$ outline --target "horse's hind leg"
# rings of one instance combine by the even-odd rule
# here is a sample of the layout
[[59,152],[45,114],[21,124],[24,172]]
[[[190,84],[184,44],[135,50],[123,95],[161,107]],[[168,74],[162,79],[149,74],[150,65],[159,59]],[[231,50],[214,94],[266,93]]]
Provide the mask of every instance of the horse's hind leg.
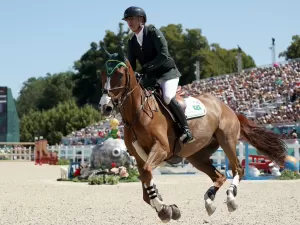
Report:
[[239,183],[244,175],[244,170],[241,165],[236,155],[236,153],[237,137],[233,135],[233,133],[222,131],[224,130],[217,130],[216,135],[217,138],[221,146],[229,160],[232,170],[233,175],[233,179],[231,184],[226,193],[227,195],[227,203],[228,211],[231,212],[235,211],[237,208],[236,198],[237,194],[237,187]]
[[219,145],[217,141],[215,141],[212,143],[207,147],[187,158],[188,161],[196,168],[201,171],[205,173],[210,177],[213,182],[213,184],[207,191],[204,196],[205,203],[205,207],[208,214],[210,216],[215,212],[216,208],[213,201],[214,201],[216,194],[219,189],[224,183],[226,181],[226,177],[213,166],[210,159],[210,156],[218,149]]

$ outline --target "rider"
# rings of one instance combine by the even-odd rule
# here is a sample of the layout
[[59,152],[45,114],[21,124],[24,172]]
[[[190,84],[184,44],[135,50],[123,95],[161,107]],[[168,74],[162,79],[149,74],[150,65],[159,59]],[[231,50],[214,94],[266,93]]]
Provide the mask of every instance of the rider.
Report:
[[191,132],[190,132],[184,111],[175,98],[179,80],[180,74],[175,63],[168,50],[167,42],[162,32],[154,27],[153,25],[145,25],[147,18],[145,11],[141,8],[132,6],[125,10],[123,20],[126,21],[131,31],[135,33],[128,41],[128,59],[134,71],[136,68],[136,60],[138,60],[142,67],[141,73],[147,74],[147,77],[154,78],[161,87],[163,91],[163,96],[164,102],[168,105],[176,119],[182,129],[183,133],[180,138],[184,144],[187,143],[191,143],[194,139]]

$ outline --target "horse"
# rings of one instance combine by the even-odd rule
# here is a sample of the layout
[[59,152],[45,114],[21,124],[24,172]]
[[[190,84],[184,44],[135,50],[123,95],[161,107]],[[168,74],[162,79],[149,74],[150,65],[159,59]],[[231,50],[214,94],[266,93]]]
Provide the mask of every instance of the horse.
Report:
[[172,219],[177,220],[182,216],[177,204],[166,205],[154,182],[152,170],[165,163],[178,163],[185,157],[194,167],[208,175],[213,182],[204,195],[204,202],[206,210],[210,217],[215,211],[214,200],[217,192],[226,180],[226,176],[216,169],[210,160],[210,156],[221,146],[229,160],[232,169],[233,179],[226,192],[227,198],[227,207],[229,212],[235,211],[238,206],[236,200],[238,185],[244,175],[244,170],[236,155],[236,146],[239,139],[246,141],[256,148],[261,154],[265,155],[280,165],[282,165],[287,154],[287,146],[280,136],[265,128],[261,127],[241,114],[236,113],[228,106],[216,97],[208,93],[188,97],[177,94],[176,98],[183,108],[187,116],[189,127],[193,134],[195,141],[186,145],[181,144],[179,137],[180,132],[172,114],[162,100],[161,89],[157,87],[153,89],[145,88],[141,83],[142,78],[138,79],[129,62],[120,49],[111,55],[102,45],[107,57],[105,65],[106,70],[101,73],[103,95],[99,103],[100,110],[104,116],[111,116],[113,109],[117,109],[121,116],[124,124],[124,141],[128,151],[136,160],[143,192],[143,200],[151,206],[156,212],[161,221],[168,222]]

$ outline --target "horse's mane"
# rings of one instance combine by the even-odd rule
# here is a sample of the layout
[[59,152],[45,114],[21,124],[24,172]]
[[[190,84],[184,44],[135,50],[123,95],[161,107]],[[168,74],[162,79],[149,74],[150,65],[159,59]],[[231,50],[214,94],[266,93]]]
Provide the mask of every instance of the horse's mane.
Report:
[[128,68],[129,72],[131,76],[134,76],[134,71],[128,59],[125,59],[125,63]]
[[[125,63],[128,68],[128,71],[131,77],[132,75],[135,79],[136,78],[135,76],[135,72],[132,67],[128,59],[127,60],[126,58]],[[144,87],[141,83],[142,82],[138,82],[137,86],[138,84],[143,91],[147,91],[147,88]]]

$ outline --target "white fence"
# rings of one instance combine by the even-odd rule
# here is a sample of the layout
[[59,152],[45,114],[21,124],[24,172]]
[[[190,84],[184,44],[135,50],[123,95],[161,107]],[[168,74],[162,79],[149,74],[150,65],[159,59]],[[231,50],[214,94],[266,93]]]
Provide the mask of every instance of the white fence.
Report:
[[[77,146],[48,146],[48,151],[51,152],[57,151],[59,159],[66,159],[71,160],[74,162],[89,162],[92,151],[93,145],[81,145]],[[6,158],[12,160],[25,160],[34,161],[34,148],[26,147],[28,148],[22,147],[17,147],[13,148],[5,147],[0,149],[0,158]],[[223,166],[225,166],[225,155],[221,147],[211,157],[212,160],[214,160],[214,164],[219,170]],[[297,140],[296,142],[287,144],[288,148],[288,154],[300,160],[299,151],[300,145]],[[245,143],[241,142],[237,146],[237,155],[241,163],[245,157]],[[248,144],[249,154],[254,155],[260,155],[253,146],[249,145]]]
[[0,159],[15,160],[33,161],[34,159],[34,148],[28,147],[16,147],[12,148],[6,147],[2,147],[4,148],[0,148]]
[[[70,159],[74,162],[79,162],[77,161],[85,162],[89,162],[91,153],[92,153],[92,149],[95,145],[84,145],[80,146],[50,146],[48,147],[48,151],[52,152],[56,151],[58,154],[59,159]],[[236,147],[237,147],[237,155],[241,163],[244,158],[245,160],[245,146],[248,145],[249,156],[250,155],[261,155],[254,147],[246,143],[240,142],[239,143]],[[214,165],[219,168],[220,170],[221,166],[225,166],[225,155],[221,147],[210,157],[215,161]],[[299,155],[299,151],[300,145],[297,140],[293,143],[291,143],[287,144],[288,148],[288,154],[292,156],[293,156],[299,160],[300,159]]]
[[58,158],[61,159],[66,159],[71,160],[74,162],[88,162],[90,161],[90,157],[92,152],[92,147],[93,149],[94,145],[85,145],[79,146],[81,145],[77,146],[48,146],[48,151],[50,152],[54,152],[54,151],[58,153]]

